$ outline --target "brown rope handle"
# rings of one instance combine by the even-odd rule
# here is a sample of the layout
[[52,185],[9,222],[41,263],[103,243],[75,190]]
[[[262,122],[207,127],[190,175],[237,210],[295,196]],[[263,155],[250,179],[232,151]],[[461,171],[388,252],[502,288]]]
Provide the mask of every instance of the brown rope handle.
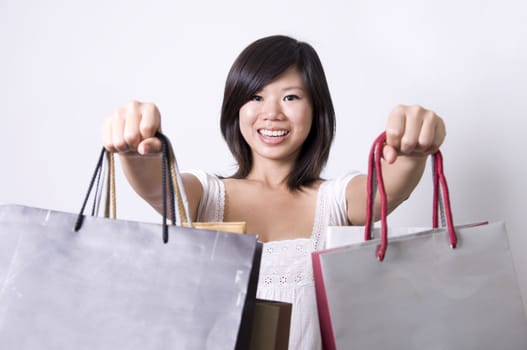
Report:
[[181,220],[182,223],[187,223],[189,222],[183,201],[183,197],[181,193],[182,188],[182,184],[179,183],[177,176],[178,173],[176,167],[174,151],[170,142],[168,142],[168,146],[170,170],[171,179],[173,183],[174,190],[176,202]]
[[[114,154],[111,152],[106,152],[108,161],[107,185],[105,211],[105,217],[111,217],[112,219],[116,219],[116,207],[115,172],[115,167]],[[167,139],[168,143],[169,168],[170,174],[170,178],[173,184],[176,202],[178,210],[182,223],[188,224],[189,222],[183,199],[181,192],[183,189],[177,178],[178,170],[176,166],[175,157],[171,143]]]
[[105,209],[104,216],[108,218],[109,217],[113,219],[117,219],[116,210],[116,196],[115,173],[115,165],[114,154],[111,152],[106,152],[108,168],[107,177],[106,192]]

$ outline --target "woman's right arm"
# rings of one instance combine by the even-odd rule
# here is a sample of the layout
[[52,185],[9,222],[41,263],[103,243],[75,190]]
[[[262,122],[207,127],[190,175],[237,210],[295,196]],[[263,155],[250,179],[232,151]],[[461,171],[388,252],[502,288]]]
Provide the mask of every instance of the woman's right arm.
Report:
[[[107,151],[118,153],[123,171],[132,188],[146,201],[160,213],[162,210],[161,161],[161,143],[155,136],[156,132],[161,130],[161,116],[157,107],[152,103],[144,103],[133,101],[117,109],[106,121],[103,128],[103,144]],[[195,219],[202,190],[199,180],[189,174],[183,174],[183,181],[192,217]]]

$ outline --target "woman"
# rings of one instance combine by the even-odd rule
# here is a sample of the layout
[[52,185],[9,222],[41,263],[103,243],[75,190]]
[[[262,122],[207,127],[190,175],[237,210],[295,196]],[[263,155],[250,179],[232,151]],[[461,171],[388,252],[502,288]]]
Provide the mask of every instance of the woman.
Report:
[[[323,248],[324,230],[327,225],[363,225],[365,219],[366,177],[353,171],[333,180],[323,180],[320,175],[327,161],[335,130],[335,115],[323,68],[316,52],[310,45],[285,36],[271,36],[252,42],[236,59],[227,77],[220,121],[221,131],[239,167],[231,177],[221,178],[198,171],[184,174],[183,179],[193,219],[199,221],[246,221],[249,232],[255,232],[264,244],[257,297],[293,303],[289,349],[320,349],[321,343],[315,297],[310,252]],[[390,212],[409,196],[421,178],[427,156],[437,150],[445,138],[445,127],[442,119],[434,113],[419,106],[400,106],[394,108],[389,115],[386,128],[387,141],[383,151],[383,170]],[[106,150],[119,153],[126,176],[136,192],[155,208],[161,212],[161,180],[160,144],[154,135],[161,125],[161,117],[156,105],[149,103],[132,102],[118,109],[105,124],[103,137]]]

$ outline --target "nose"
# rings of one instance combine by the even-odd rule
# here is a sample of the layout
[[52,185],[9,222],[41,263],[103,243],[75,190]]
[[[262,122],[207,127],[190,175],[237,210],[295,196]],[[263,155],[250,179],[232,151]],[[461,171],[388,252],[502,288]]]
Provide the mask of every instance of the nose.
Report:
[[279,119],[282,117],[282,113],[279,102],[273,99],[268,99],[268,100],[264,102],[262,110],[262,116],[264,120],[274,120]]

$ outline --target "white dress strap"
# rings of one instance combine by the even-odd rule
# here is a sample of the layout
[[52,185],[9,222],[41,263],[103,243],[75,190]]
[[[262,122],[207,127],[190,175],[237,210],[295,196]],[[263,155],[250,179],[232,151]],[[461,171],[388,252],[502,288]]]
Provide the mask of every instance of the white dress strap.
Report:
[[326,230],[327,226],[342,226],[349,225],[347,215],[346,188],[350,180],[361,173],[355,171],[346,174],[337,178],[323,182],[320,187],[317,199],[317,207],[315,215],[312,235],[313,249],[315,251],[323,248],[326,236]]
[[203,190],[198,209],[196,221],[203,222],[222,222],[224,217],[225,193],[224,185],[223,181],[214,175],[208,174],[200,170],[190,170],[184,172],[195,176],[200,182]]

